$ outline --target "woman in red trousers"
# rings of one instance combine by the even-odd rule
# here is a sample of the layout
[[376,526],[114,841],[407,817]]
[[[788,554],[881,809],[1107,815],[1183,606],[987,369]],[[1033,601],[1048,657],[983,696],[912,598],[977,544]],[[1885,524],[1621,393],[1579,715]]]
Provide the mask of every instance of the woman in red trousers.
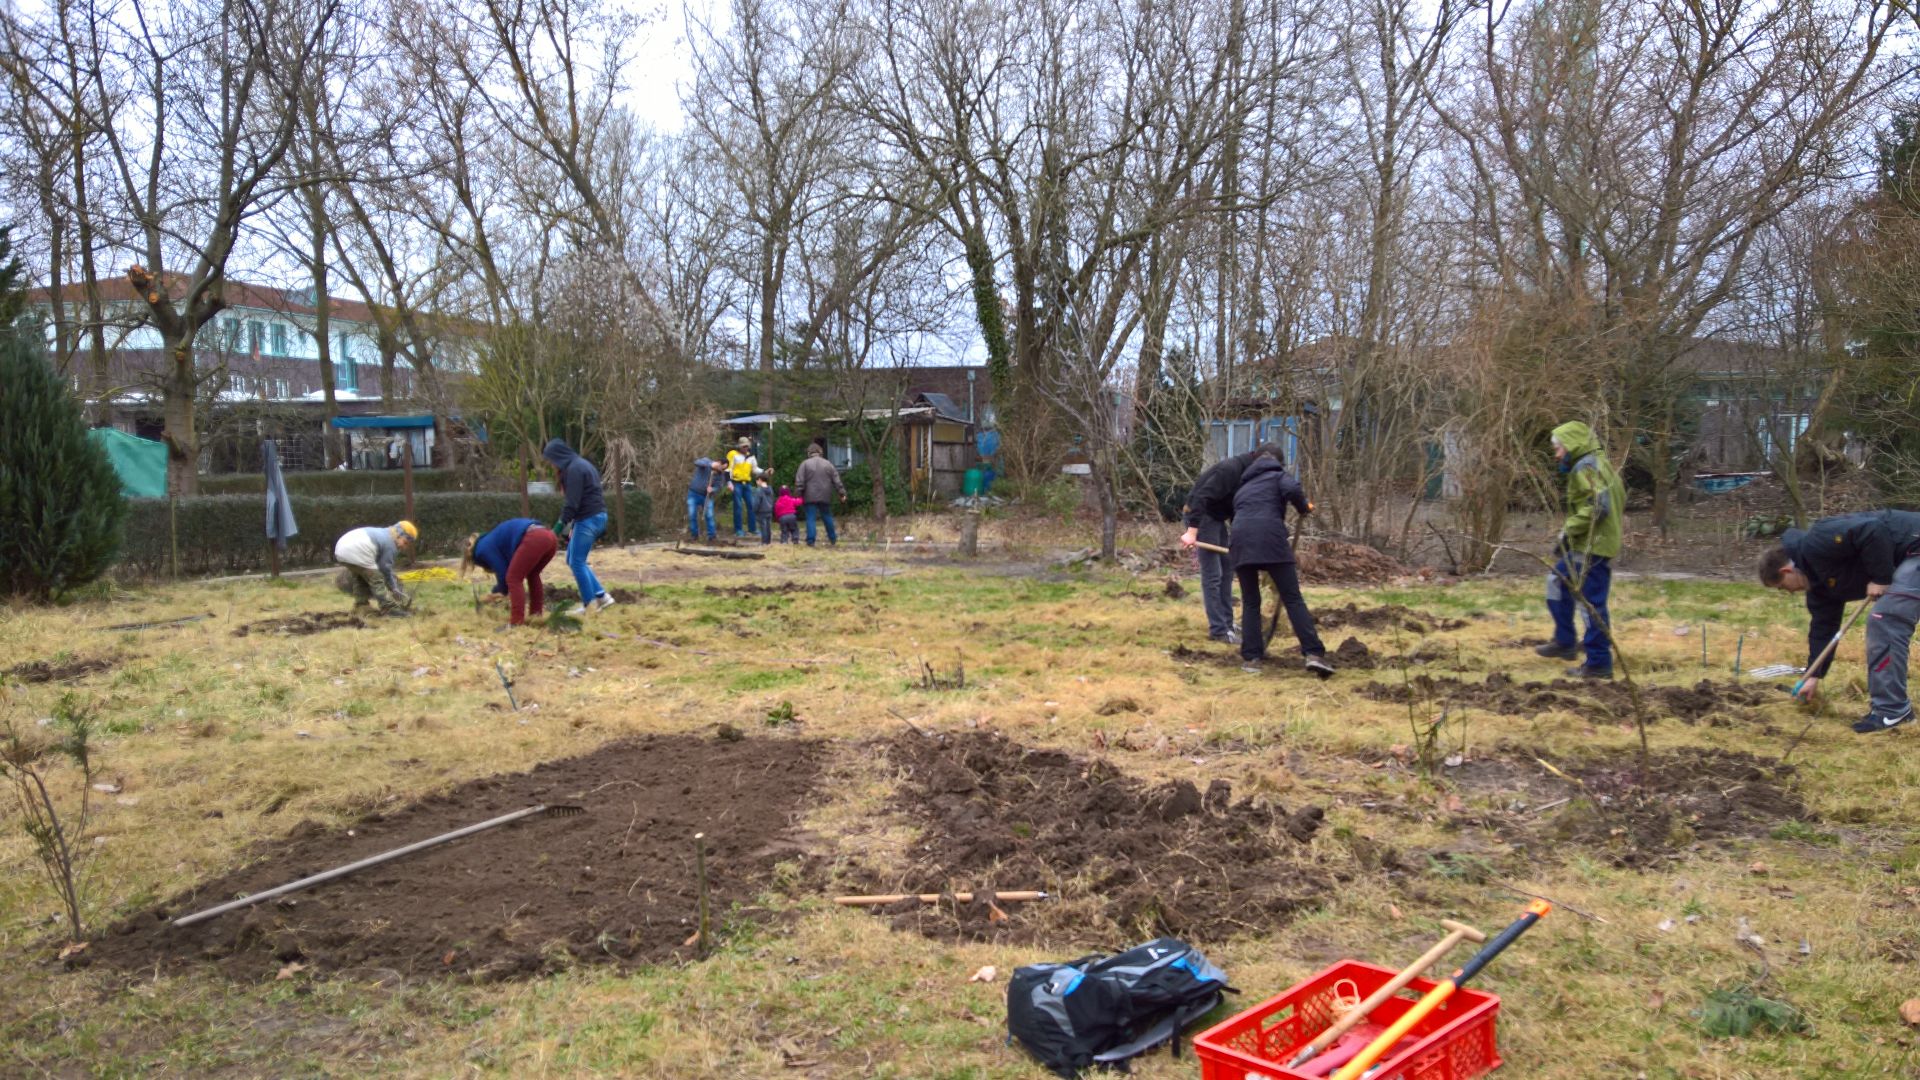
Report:
[[523,625],[529,613],[537,617],[544,612],[544,590],[541,573],[556,553],[559,541],[552,530],[531,518],[515,518],[502,522],[486,533],[470,537],[461,568],[462,577],[470,567],[478,566],[492,572],[497,580],[488,600],[508,598],[510,602],[510,625]]

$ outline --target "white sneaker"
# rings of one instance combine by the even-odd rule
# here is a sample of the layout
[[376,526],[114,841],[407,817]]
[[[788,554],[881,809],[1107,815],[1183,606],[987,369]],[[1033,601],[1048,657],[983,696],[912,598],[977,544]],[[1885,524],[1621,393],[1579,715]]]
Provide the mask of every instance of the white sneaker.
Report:
[[593,611],[599,611],[612,606],[616,603],[615,599],[608,593],[604,593],[594,600],[591,606]]
[[578,617],[586,615],[589,610],[588,605],[577,605],[567,610],[565,614],[572,617]]

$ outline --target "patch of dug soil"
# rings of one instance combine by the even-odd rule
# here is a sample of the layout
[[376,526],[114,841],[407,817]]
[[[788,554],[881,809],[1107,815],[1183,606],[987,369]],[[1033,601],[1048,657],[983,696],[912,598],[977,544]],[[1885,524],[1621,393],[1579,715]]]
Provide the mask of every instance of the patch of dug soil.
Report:
[[245,637],[251,634],[278,634],[294,636],[305,636],[343,628],[365,628],[367,624],[360,616],[350,611],[321,611],[261,620],[240,626],[233,631],[234,637]]
[[117,657],[97,657],[89,659],[76,659],[62,663],[43,660],[30,661],[14,665],[4,671],[7,677],[22,683],[41,683],[73,680],[92,674],[115,670],[120,663]]
[[1465,620],[1427,615],[1402,606],[1392,604],[1370,608],[1361,608],[1352,603],[1314,611],[1315,626],[1322,631],[1341,629],[1385,630],[1397,627],[1413,634],[1424,634],[1437,630],[1458,630],[1468,625]]
[[946,940],[1124,937],[1157,932],[1210,941],[1250,929],[1268,930],[1318,903],[1335,885],[1331,875],[1313,863],[1303,847],[1322,822],[1323,808],[1308,805],[1292,813],[1261,799],[1234,800],[1229,782],[1217,778],[1203,792],[1185,780],[1155,787],[1125,775],[1103,760],[1086,760],[1059,751],[1028,748],[993,733],[930,737],[907,733],[885,744],[888,756],[907,776],[894,805],[919,823],[923,832],[908,853],[915,863],[905,879],[871,877],[873,891],[921,888],[1042,889],[1060,898],[1040,904],[1008,905],[1003,915],[990,905],[905,905],[890,911],[896,926]]
[[873,583],[850,581],[836,586],[822,583],[808,584],[790,583],[769,585],[751,584],[733,587],[705,586],[705,594],[715,596],[740,597],[813,593],[836,588],[848,590],[858,590],[868,588]]
[[[1423,674],[1414,676],[1408,684],[1370,682],[1359,691],[1373,700],[1405,704],[1410,692],[1415,701],[1438,700],[1510,715],[1529,716],[1556,709],[1581,713],[1595,719],[1630,721],[1634,715],[1630,693],[1623,683],[1567,680],[1517,683],[1504,673],[1493,673],[1480,683]],[[1692,725],[1704,721],[1713,726],[1726,726],[1736,719],[1752,719],[1750,709],[1777,701],[1762,690],[1737,683],[1701,680],[1692,687],[1641,685],[1640,695],[1651,719],[1672,718]]]
[[[565,610],[565,606],[572,606],[580,603],[580,596],[577,588],[567,585],[545,586],[543,601],[545,605],[554,610]],[[606,590],[618,604],[627,604],[638,603],[645,597],[641,591],[608,586]]]
[[1527,812],[1497,816],[1490,824],[1512,841],[1536,843],[1555,851],[1572,847],[1596,851],[1618,865],[1639,868],[1676,858],[1695,845],[1763,835],[1783,820],[1811,820],[1812,814],[1792,788],[1793,766],[1743,753],[1708,749],[1684,749],[1654,755],[1643,785],[1635,757],[1623,754],[1605,762],[1560,762],[1555,766],[1564,776],[1551,774],[1531,762],[1491,759],[1447,772],[1449,781],[1469,791],[1509,794],[1520,790],[1542,807],[1563,799],[1566,805],[1545,820]]
[[[352,968],[392,969],[410,977],[448,974],[479,980],[533,975],[575,962],[647,963],[679,955],[698,918],[692,834],[705,832],[711,904],[716,913],[753,902],[779,860],[800,852],[787,833],[814,783],[824,750],[818,742],[768,738],[723,741],[687,736],[654,736],[615,743],[582,757],[541,764],[529,772],[485,778],[354,825],[350,833],[306,822],[281,841],[263,846],[254,863],[178,896],[122,924],[90,950],[96,961],[131,970],[209,962],[237,979],[272,978],[280,966],[297,961],[322,973]],[[176,931],[165,920],[528,806],[543,804],[584,805],[586,815],[554,818],[535,816]]]
[[1297,548],[1298,571],[1302,581],[1311,584],[1378,585],[1417,573],[1413,569],[1370,546],[1327,539],[1304,540]]

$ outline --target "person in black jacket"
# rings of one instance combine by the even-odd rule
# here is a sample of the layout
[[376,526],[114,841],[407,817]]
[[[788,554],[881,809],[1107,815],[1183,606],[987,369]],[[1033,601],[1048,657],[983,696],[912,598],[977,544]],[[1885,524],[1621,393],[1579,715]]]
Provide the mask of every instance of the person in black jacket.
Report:
[[[1251,452],[1226,458],[1203,471],[1197,479],[1182,508],[1182,518],[1187,527],[1180,541],[1184,548],[1193,549],[1198,541],[1223,547],[1229,544],[1229,521],[1233,514],[1233,500],[1248,465],[1263,454],[1271,454],[1278,460],[1280,450],[1276,444],[1264,444]],[[1232,644],[1242,641],[1233,628],[1233,577],[1225,555],[1200,549],[1197,554],[1201,577],[1203,605],[1207,617],[1210,639]]]
[[1230,553],[1242,593],[1241,656],[1251,666],[1267,657],[1261,618],[1260,575],[1264,572],[1270,577],[1296,637],[1308,669],[1323,679],[1334,674],[1300,589],[1296,561],[1285,521],[1286,509],[1291,505],[1301,517],[1312,511],[1299,481],[1284,470],[1277,453],[1261,453],[1246,467],[1234,496]]
[[1758,572],[1763,586],[1804,593],[1809,614],[1809,665],[1801,692],[1803,700],[1812,701],[1831,660],[1815,665],[1834,635],[1842,629],[1845,603],[1862,600],[1874,601],[1866,626],[1866,659],[1871,711],[1852,728],[1861,734],[1887,730],[1914,719],[1908,691],[1908,661],[1916,620],[1920,615],[1920,513],[1887,510],[1850,514],[1816,521],[1808,530],[1787,530],[1781,542],[1763,555]]

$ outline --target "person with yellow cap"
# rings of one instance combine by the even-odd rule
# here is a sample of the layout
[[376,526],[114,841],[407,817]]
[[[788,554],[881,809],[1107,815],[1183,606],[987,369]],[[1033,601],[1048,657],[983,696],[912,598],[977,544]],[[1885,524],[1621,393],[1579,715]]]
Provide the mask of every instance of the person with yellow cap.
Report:
[[370,526],[350,530],[337,541],[334,551],[335,561],[343,568],[336,577],[336,586],[355,597],[355,610],[371,606],[376,600],[383,614],[403,616],[409,614],[414,599],[400,587],[394,568],[399,552],[411,549],[418,538],[418,528],[410,521],[403,520],[389,527]]

